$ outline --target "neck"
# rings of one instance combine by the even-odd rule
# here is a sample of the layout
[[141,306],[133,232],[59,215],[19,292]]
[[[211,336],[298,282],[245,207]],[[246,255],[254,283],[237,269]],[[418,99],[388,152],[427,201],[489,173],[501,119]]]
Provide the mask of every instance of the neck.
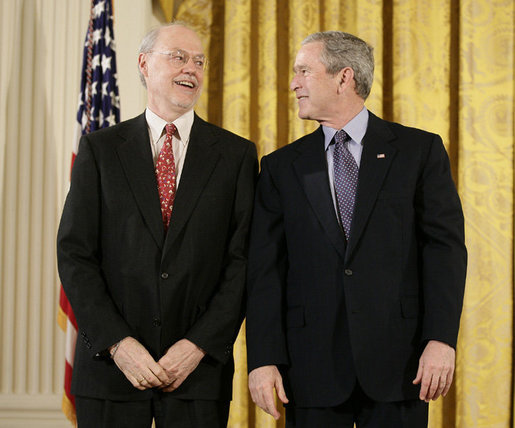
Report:
[[364,102],[362,99],[361,102],[346,105],[342,108],[334,110],[334,113],[327,117],[318,121],[320,124],[334,129],[341,129],[357,115],[363,110]]
[[192,109],[194,107],[189,107],[176,105],[172,104],[164,106],[154,102],[149,98],[147,101],[147,107],[153,112],[168,123],[172,122]]

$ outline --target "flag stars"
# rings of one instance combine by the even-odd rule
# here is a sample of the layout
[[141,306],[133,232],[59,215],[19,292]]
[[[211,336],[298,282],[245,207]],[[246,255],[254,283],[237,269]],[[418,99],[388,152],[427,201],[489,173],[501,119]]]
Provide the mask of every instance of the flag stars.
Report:
[[108,96],[108,92],[107,88],[109,84],[109,83],[110,82],[106,81],[102,83],[102,97],[107,96]]
[[104,39],[105,41],[105,45],[113,50],[115,50],[115,45],[114,40],[111,36],[111,33],[109,27],[107,27],[105,33]]
[[99,82],[92,82],[91,87],[91,96],[95,96],[97,93],[97,83]]
[[101,16],[101,15],[105,10],[105,1],[100,1],[100,2],[96,4],[93,8],[93,12],[94,18],[97,18]]
[[104,53],[102,56],[102,61],[101,66],[102,64],[102,70],[109,70],[111,67],[111,62],[112,58],[111,57],[107,57]]
[[99,66],[100,64],[100,55],[96,54],[98,55],[94,55],[92,61],[92,68],[93,70]]
[[101,40],[102,36],[102,29],[98,29],[93,31],[93,43],[96,44]]
[[115,116],[112,111],[110,113],[105,119],[109,125],[107,126],[110,126],[116,124],[116,120]]

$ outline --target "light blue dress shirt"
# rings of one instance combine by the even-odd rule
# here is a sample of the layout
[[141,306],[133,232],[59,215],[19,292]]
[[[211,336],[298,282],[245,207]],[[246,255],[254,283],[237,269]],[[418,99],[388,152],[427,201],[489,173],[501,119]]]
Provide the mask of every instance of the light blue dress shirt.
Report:
[[[353,156],[359,168],[360,164],[363,147],[362,141],[366,132],[368,124],[369,113],[365,106],[351,121],[349,121],[342,129],[349,135],[351,139],[348,143],[348,147],[350,152]],[[335,192],[334,187],[334,169],[333,160],[334,144],[329,144],[332,142],[334,135],[340,130],[331,128],[326,126],[322,126],[325,140],[325,147],[329,181],[334,207],[337,218],[339,218]]]

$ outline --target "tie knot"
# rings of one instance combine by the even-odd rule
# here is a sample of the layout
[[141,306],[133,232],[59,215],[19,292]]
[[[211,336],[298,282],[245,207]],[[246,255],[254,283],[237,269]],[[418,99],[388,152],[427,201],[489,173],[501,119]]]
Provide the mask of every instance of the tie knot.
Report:
[[177,129],[175,125],[172,123],[168,124],[167,123],[165,127],[166,129],[166,135],[170,135],[171,136],[175,133]]
[[342,129],[336,133],[334,137],[337,144],[341,144],[346,142],[346,141],[350,140],[350,138],[346,132]]

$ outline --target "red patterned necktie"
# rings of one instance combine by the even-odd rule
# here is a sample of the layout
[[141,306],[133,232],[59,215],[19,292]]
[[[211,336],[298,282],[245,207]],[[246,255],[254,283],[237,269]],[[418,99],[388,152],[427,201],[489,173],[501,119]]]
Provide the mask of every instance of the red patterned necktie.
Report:
[[341,130],[335,134],[335,146],[333,154],[334,172],[334,184],[340,220],[347,240],[349,239],[351,226],[354,210],[355,199],[358,181],[358,176],[359,170],[356,162],[349,150],[347,145],[350,138],[345,131]]
[[158,158],[156,165],[156,173],[161,207],[163,223],[165,231],[167,231],[169,224],[173,206],[176,190],[176,176],[175,163],[172,145],[172,136],[176,131],[175,124],[166,124],[166,137]]

